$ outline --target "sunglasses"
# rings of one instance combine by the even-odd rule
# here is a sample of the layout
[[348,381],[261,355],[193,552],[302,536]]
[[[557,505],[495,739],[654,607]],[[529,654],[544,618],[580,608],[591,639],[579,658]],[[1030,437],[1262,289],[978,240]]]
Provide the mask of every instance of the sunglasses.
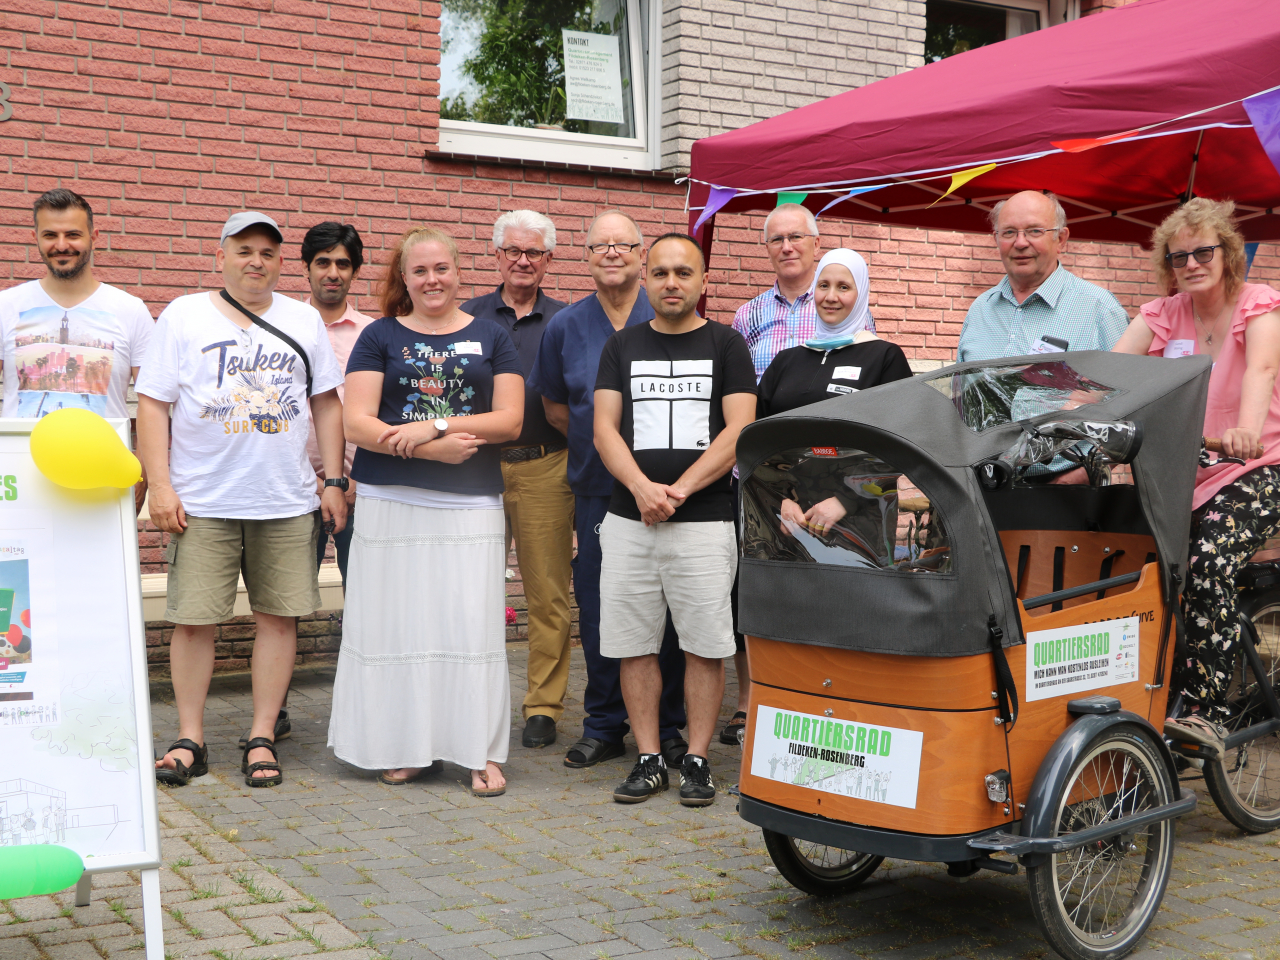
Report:
[[1193,257],[1198,264],[1209,264],[1213,259],[1215,251],[1221,244],[1200,247],[1190,252],[1174,252],[1165,254],[1165,258],[1173,268],[1179,269],[1185,267],[1189,257]]

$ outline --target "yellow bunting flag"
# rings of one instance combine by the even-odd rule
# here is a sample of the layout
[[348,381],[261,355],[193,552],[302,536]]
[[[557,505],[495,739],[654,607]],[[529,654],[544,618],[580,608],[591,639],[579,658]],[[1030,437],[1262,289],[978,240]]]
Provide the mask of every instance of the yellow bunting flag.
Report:
[[951,183],[947,191],[930,205],[931,206],[948,196],[956,190],[973,179],[994,169],[999,165],[995,163],[990,163],[981,166],[957,172],[951,175]]

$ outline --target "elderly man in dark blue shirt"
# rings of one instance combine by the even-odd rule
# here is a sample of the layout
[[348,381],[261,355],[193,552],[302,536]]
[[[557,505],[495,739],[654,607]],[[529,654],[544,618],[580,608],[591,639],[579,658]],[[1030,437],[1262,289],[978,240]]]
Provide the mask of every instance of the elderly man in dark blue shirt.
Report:
[[[548,423],[539,394],[526,389],[523,428],[518,438],[500,448],[508,538],[514,538],[528,609],[528,689],[522,706],[525,725],[521,742],[528,747],[548,746],[556,741],[556,724],[562,716],[570,663],[570,587],[574,499],[566,478],[567,448],[564,435]],[[491,293],[465,302],[460,309],[476,317],[492,320],[508,331],[516,346],[526,379],[532,371],[547,324],[566,304],[547,296],[540,287],[554,254],[557,232],[551,219],[530,210],[516,210],[502,214],[494,224],[493,242],[501,284]]]
[[[623,739],[629,728],[619,680],[619,660],[601,656],[599,648],[600,564],[599,527],[607,512],[614,481],[594,448],[594,394],[597,370],[604,344],[616,330],[650,321],[655,314],[642,288],[643,235],[634,220],[617,210],[600,214],[590,225],[586,239],[587,259],[597,291],[560,311],[546,327],[532,374],[528,377],[526,397],[541,397],[548,422],[568,438],[568,481],[574,495],[578,552],[573,562],[574,591],[579,607],[579,627],[588,676],[584,700],[585,716],[583,737],[568,750],[564,763],[570,767],[586,767],[625,754]],[[661,747],[668,766],[678,767],[688,747],[678,730],[686,724],[683,700],[684,659],[669,618],[660,657],[663,685],[659,716]]]

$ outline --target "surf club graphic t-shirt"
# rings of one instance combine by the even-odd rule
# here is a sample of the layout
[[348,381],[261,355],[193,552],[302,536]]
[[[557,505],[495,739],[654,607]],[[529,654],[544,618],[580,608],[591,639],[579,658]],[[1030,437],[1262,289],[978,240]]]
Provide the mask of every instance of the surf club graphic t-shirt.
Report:
[[[756,377],[749,351],[740,333],[725,325],[709,322],[685,334],[661,334],[646,323],[616,331],[605,344],[599,364],[596,388],[621,392],[623,400],[621,433],[642,472],[652,481],[672,485],[702,454],[725,426],[722,404],[723,396],[738,393],[756,394]],[[688,497],[668,521],[724,521],[733,519],[733,502],[728,471],[724,476]],[[637,521],[642,519],[633,496],[625,486],[615,481],[608,512]]]
[[[173,405],[170,471],[172,484],[188,514],[207,518],[272,519],[299,516],[319,508],[314,471],[306,454],[311,412],[306,391],[306,365],[291,346],[256,324],[244,330],[217,309],[209,292],[178,297],[162,312],[139,373],[136,392]],[[271,308],[260,316],[293,338],[302,347],[311,363],[314,396],[336,388],[344,379],[319,314],[313,307],[276,293]]]
[[142,300],[103,282],[89,297],[70,309],[58,305],[44,290],[39,281],[31,281],[4,292],[0,299],[0,333],[3,337],[4,388],[3,409],[4,417],[39,418],[59,408],[87,409],[106,417],[127,418],[126,395],[132,367],[139,365],[156,324]]
[[[371,371],[384,374],[378,418],[388,424],[478,415],[492,411],[494,376],[509,373],[524,376],[519,356],[510,335],[495,322],[477,318],[459,331],[435,336],[414,331],[393,317],[381,317],[362,330],[348,361],[347,372]],[[422,459],[405,459],[360,448],[356,452],[351,475],[359,484],[408,486],[466,495],[500,494],[503,490],[498,444],[484,444],[473,456],[457,465]]]

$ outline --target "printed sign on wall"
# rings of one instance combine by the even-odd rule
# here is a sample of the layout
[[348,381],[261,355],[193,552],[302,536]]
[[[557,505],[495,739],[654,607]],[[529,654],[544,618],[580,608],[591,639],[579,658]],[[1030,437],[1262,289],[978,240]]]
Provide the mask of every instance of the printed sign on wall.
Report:
[[923,740],[922,732],[796,713],[761,705],[756,710],[751,768],[754,776],[834,794],[915,809]]
[[566,105],[565,118],[618,123],[624,123],[620,49],[618,36],[562,30],[563,40]]
[[1135,681],[1139,674],[1139,621],[1136,616],[1114,620],[1032,632],[1027,635],[1025,699],[1029,702]]

